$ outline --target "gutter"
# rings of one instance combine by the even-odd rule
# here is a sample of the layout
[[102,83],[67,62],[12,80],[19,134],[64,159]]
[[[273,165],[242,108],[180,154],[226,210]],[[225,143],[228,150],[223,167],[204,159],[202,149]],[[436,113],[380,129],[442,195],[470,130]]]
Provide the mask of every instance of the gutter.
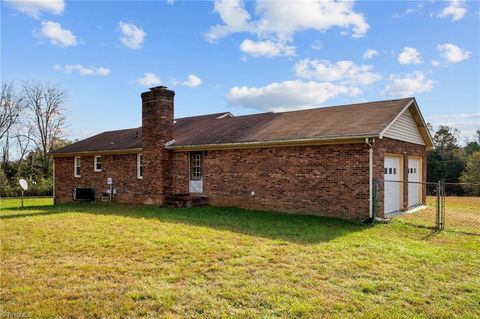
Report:
[[134,154],[142,152],[142,148],[132,148],[128,149],[107,150],[91,151],[85,151],[73,152],[57,153],[53,152],[48,154],[49,156],[54,157],[63,157],[76,156],[103,155],[115,155],[130,154]]
[[350,136],[336,136],[320,138],[295,139],[283,140],[258,141],[248,142],[224,143],[182,145],[176,146],[173,144],[166,144],[164,148],[176,151],[189,150],[198,150],[217,149],[252,148],[264,147],[281,146],[311,145],[319,144],[358,143],[362,143],[363,139],[378,137],[378,135],[354,135]]

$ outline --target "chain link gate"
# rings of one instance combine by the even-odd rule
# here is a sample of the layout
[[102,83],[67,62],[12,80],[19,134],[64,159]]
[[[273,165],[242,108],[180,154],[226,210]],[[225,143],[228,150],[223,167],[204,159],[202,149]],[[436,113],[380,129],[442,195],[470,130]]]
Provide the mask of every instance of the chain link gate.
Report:
[[447,230],[480,235],[480,184],[471,184],[436,182],[413,182],[382,180],[373,179],[373,206],[375,218],[396,219],[406,223],[421,227],[425,227],[437,230]]

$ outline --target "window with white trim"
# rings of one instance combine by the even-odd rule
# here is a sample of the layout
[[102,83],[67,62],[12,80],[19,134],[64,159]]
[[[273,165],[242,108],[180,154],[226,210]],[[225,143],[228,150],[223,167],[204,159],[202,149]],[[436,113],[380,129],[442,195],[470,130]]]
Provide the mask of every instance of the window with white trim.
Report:
[[142,154],[137,154],[137,179],[142,179],[143,177],[143,167],[142,158]]
[[74,160],[74,177],[81,177],[81,157],[75,157]]
[[102,170],[102,156],[94,156],[94,171],[97,172],[101,172]]

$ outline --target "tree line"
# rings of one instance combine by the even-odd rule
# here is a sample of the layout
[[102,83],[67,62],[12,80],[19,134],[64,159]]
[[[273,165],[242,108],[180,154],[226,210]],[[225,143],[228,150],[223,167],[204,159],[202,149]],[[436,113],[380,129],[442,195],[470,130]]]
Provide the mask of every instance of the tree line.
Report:
[[[480,195],[480,129],[477,129],[474,139],[466,142],[465,146],[460,146],[459,143],[460,130],[446,125],[440,125],[437,130],[433,133],[433,139],[435,148],[427,153],[427,180],[432,182],[441,181],[448,183],[463,183],[462,187],[457,187],[455,192],[457,196],[467,193],[475,195]],[[432,125],[429,125],[429,129],[433,131]]]
[[27,81],[16,87],[12,84],[1,84],[0,108],[0,196],[17,196],[20,192],[18,180],[23,177],[29,182],[30,188],[28,194],[33,195],[52,195],[53,179],[52,161],[48,154],[52,150],[69,143],[63,139],[65,132],[65,115],[66,92],[58,87],[51,84],[38,81]]
[[[4,197],[20,195],[18,180],[23,177],[28,181],[30,186],[29,195],[52,195],[53,187],[53,176],[52,161],[48,154],[52,150],[66,145],[72,142],[65,139],[65,108],[67,93],[55,85],[38,81],[26,81],[16,88],[11,84],[1,84],[0,129],[0,196]],[[461,146],[459,142],[460,133],[458,129],[445,125],[440,125],[436,131],[429,125],[435,146],[434,150],[428,152],[427,159],[427,181],[442,181],[450,183],[465,183],[460,192],[465,192],[480,195],[480,186],[471,186],[480,183],[480,129],[476,131],[474,139],[466,142],[466,146]]]

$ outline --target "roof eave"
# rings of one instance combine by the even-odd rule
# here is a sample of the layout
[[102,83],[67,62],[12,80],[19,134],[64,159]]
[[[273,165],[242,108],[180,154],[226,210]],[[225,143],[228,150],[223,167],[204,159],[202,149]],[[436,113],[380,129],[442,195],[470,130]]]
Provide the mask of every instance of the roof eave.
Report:
[[102,155],[117,155],[130,154],[134,154],[138,153],[142,151],[142,148],[130,148],[128,149],[106,150],[84,151],[73,152],[55,153],[50,153],[48,154],[52,157],[62,157],[81,156]]
[[365,138],[377,138],[379,134],[364,134],[360,135],[342,136],[337,136],[318,138],[297,139],[281,140],[258,141],[227,143],[198,144],[188,145],[172,145],[166,146],[166,149],[175,151],[194,150],[224,149],[253,148],[270,147],[293,146],[328,144],[363,143]]

